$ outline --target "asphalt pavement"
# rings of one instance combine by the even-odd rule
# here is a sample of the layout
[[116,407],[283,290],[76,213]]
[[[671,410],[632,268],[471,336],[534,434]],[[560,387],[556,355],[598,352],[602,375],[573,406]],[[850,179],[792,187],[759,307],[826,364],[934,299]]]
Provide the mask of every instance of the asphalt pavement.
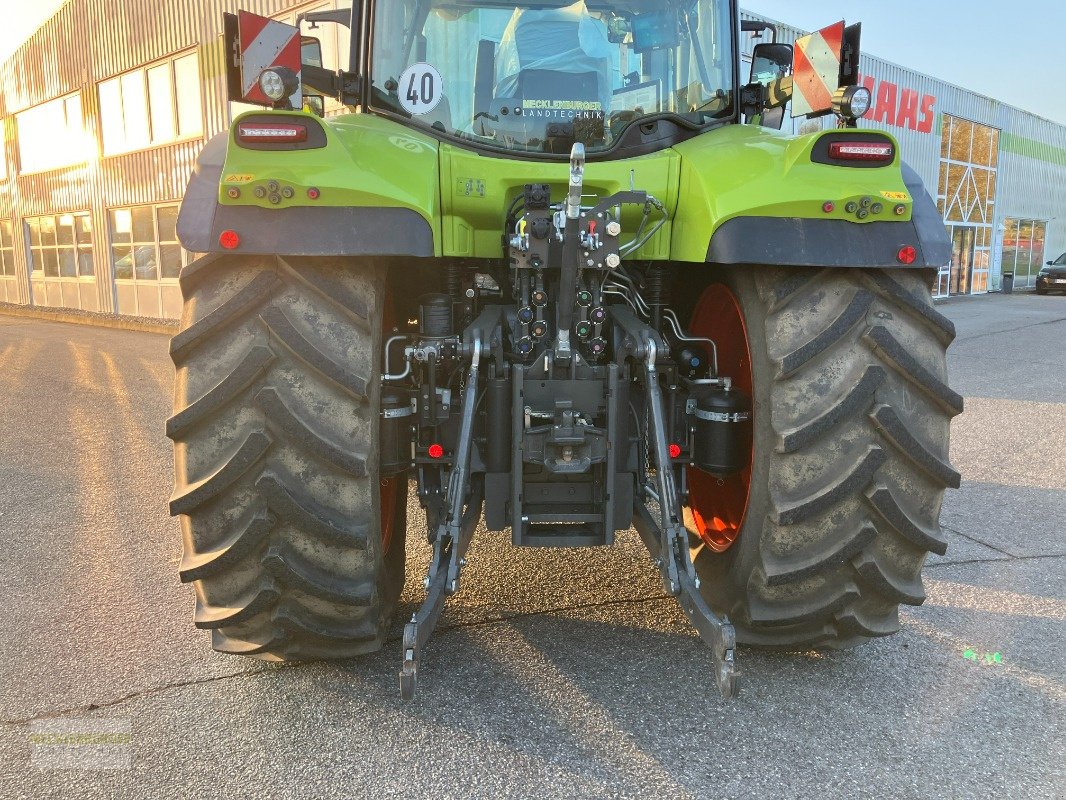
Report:
[[[293,798],[846,797],[1050,798],[1066,796],[1066,297],[992,296],[941,305],[960,331],[951,353],[952,385],[966,396],[967,412],[953,423],[952,461],[964,476],[963,489],[948,494],[942,516],[951,543],[946,557],[932,557],[925,572],[926,604],[902,610],[902,633],[847,652],[783,654],[740,648],[743,694],[727,703],[714,691],[710,655],[662,586],[635,533],[623,534],[617,547],[597,552],[512,550],[504,534],[476,536],[462,592],[450,602],[427,652],[419,694],[411,705],[398,699],[399,628],[383,652],[350,662],[275,666],[216,654],[192,624],[193,590],[177,581],[181,537],[166,510],[173,465],[162,425],[169,412],[172,375],[165,336],[0,316],[0,798],[101,797]],[[419,602],[428,549],[412,527],[403,617]]]

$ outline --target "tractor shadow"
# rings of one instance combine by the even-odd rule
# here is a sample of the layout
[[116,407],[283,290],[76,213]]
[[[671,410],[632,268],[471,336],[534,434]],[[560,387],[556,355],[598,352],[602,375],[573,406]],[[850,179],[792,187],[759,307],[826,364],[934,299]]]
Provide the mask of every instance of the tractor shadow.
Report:
[[[812,736],[807,709],[839,718],[841,699],[862,694],[872,684],[884,685],[883,676],[862,652],[824,654],[765,652],[742,648],[739,654],[743,680],[740,698],[723,701],[715,689],[711,653],[691,629],[672,598],[640,603],[539,614],[450,628],[447,610],[440,628],[425,650],[417,696],[407,705],[399,699],[396,679],[401,649],[398,637],[388,642],[383,652],[369,660],[338,665],[361,685],[372,683],[385,691],[370,703],[380,703],[382,711],[407,715],[414,726],[476,738],[489,751],[506,750],[565,770],[582,780],[628,795],[656,791],[659,796],[703,796],[735,768],[733,752],[772,754],[791,738]],[[712,743],[698,759],[692,757],[694,743]],[[861,728],[861,708],[851,708],[855,728]],[[753,735],[760,743],[751,751]]]
[[571,552],[516,550],[493,533],[476,537],[462,591],[446,603],[437,631],[425,649],[417,695],[411,704],[400,701],[396,676],[400,665],[402,630],[424,596],[421,585],[429,549],[421,542],[409,542],[408,584],[382,652],[333,666],[347,675],[352,692],[371,691],[369,702],[387,713],[401,713],[427,730],[450,731],[565,769],[593,784],[610,786],[623,793],[657,791],[664,796],[705,795],[718,758],[691,760],[688,742],[736,736],[735,746],[743,747],[742,735],[727,732],[738,719],[781,727],[774,708],[791,692],[798,707],[824,702],[824,682],[859,683],[865,670],[862,655],[741,651],[742,697],[723,702],[714,684],[712,656],[673,599],[663,595],[657,572],[634,533],[629,533],[612,550]]
[[[1007,718],[1046,715],[1046,703],[1064,699],[1062,672],[1029,653],[1016,669],[985,667],[963,657],[967,647],[983,645],[994,608],[956,603],[960,584],[971,584],[974,596],[1009,583],[1024,591],[1040,562],[1011,577],[1002,561],[955,575],[924,607],[902,610],[902,633],[846,651],[790,652],[738,648],[742,692],[736,700],[721,700],[713,680],[713,659],[674,599],[664,596],[657,572],[635,532],[622,533],[614,548],[576,551],[512,549],[508,534],[477,532],[459,594],[447,601],[437,630],[425,649],[417,695],[411,704],[400,701],[397,681],[403,628],[425,595],[421,585],[430,551],[417,525],[408,531],[407,584],[384,650],[369,657],[327,667],[340,673],[335,689],[387,715],[401,715],[424,730],[472,738],[489,752],[505,751],[569,773],[579,781],[621,795],[695,796],[748,794],[743,776],[761,776],[801,754],[831,771],[832,764],[863,764],[871,781],[890,751],[922,771],[924,762],[909,761],[906,742],[919,741],[945,759],[974,759],[973,768],[1020,759],[1013,737],[972,744],[972,719],[989,719],[991,709]],[[1021,660],[1027,641],[1054,636],[1055,621],[1003,614],[994,644]]]
[[[925,607],[902,611],[902,632],[848,651],[788,652],[739,648],[741,696],[729,702],[720,698],[713,681],[713,659],[673,599],[656,592],[653,567],[623,540],[614,567],[628,562],[630,590],[598,604],[566,606],[573,583],[595,581],[581,557],[560,563],[557,553],[508,554],[507,559],[533,558],[552,579],[540,586],[543,608],[521,611],[517,597],[499,593],[532,565],[517,563],[486,573],[470,572],[463,593],[451,599],[425,652],[417,698],[407,705],[399,699],[396,675],[400,664],[402,625],[396,625],[381,654],[335,667],[355,679],[352,692],[372,687],[370,704],[430,730],[450,732],[572,774],[579,781],[625,795],[655,792],[662,796],[744,795],[743,776],[761,775],[802,753],[828,770],[832,764],[861,765],[869,781],[890,752],[908,762],[907,743],[918,741],[943,758],[973,758],[975,770],[983,763],[1010,763],[1020,758],[1013,737],[973,742],[972,720],[1046,715],[1047,703],[1065,699],[1061,670],[1023,651],[1035,633],[1051,636],[1059,621],[954,601],[965,583],[976,597],[1002,582],[1026,584],[1028,574],[1009,579],[1000,563],[939,588]],[[963,656],[967,647],[981,645],[992,617],[1002,617],[995,643],[1017,661],[1011,667],[979,665]],[[398,619],[409,618],[420,592],[406,594]]]

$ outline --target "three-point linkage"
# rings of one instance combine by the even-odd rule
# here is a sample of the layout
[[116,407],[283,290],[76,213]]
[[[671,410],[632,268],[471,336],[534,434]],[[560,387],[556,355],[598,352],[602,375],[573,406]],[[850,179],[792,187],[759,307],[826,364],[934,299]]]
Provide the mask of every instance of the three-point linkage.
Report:
[[427,597],[418,611],[405,626],[403,638],[403,665],[399,676],[402,698],[412,700],[416,688],[421,651],[435,629],[446,598],[457,592],[465,555],[481,514],[483,488],[478,485],[472,487],[470,466],[481,354],[481,340],[475,336],[470,353],[471,360],[464,394],[463,413],[454,464],[450,474],[445,501],[446,514],[436,533],[432,560],[426,581]]
[[717,616],[700,594],[700,583],[690,553],[688,535],[683,523],[674,476],[669,457],[664,408],[657,367],[659,348],[653,335],[644,338],[645,364],[645,380],[649,417],[650,450],[653,457],[657,486],[653,496],[659,507],[659,521],[655,520],[641,498],[637,500],[634,524],[660,569],[666,590],[675,597],[702,638],[710,645],[715,661],[715,679],[723,698],[735,697],[738,691],[738,674],[735,661],[736,632],[726,616]]
[[[640,247],[651,210],[663,206],[647,193],[631,190],[603,198],[593,207],[582,206],[585,164],[584,148],[576,145],[571,157],[568,196],[563,204],[551,205],[548,185],[528,185],[525,192],[526,208],[509,238],[517,308],[488,303],[449,351],[464,364],[454,455],[439,482],[444,494],[433,492],[433,554],[426,583],[427,598],[404,629],[401,695],[410,700],[415,692],[422,651],[436,626],[447,597],[457,592],[465,556],[484,504],[488,529],[502,531],[510,520],[513,543],[520,546],[581,547],[607,545],[631,517],[662,573],[665,586],[712,649],[717,685],[724,698],[736,695],[735,632],[728,619],[715,613],[704,601],[681,514],[682,496],[669,450],[666,376],[673,361],[668,344],[656,328],[662,310],[641,314],[638,299],[608,306],[601,297],[611,278],[631,282],[621,267],[621,206],[643,206],[645,218],[628,250]],[[650,457],[639,467],[627,448],[629,392],[643,387],[647,426],[638,433],[647,441]],[[428,397],[439,391],[430,359]],[[658,519],[648,509],[649,499],[658,504]]]

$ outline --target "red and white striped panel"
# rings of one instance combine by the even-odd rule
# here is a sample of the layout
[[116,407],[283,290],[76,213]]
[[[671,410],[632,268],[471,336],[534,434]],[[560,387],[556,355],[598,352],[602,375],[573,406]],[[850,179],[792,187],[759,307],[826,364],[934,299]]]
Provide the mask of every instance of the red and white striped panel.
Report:
[[841,55],[846,22],[842,21],[797,40],[795,47],[793,78],[794,91],[792,116],[796,117],[832,110],[832,96],[840,85]]
[[[239,35],[241,58],[241,77],[244,99],[252,104],[272,105],[272,101],[260,90],[258,79],[263,70],[272,67],[287,67],[297,74],[301,72],[301,37],[299,28],[240,10],[239,15]],[[297,96],[293,106],[299,108],[300,101]]]

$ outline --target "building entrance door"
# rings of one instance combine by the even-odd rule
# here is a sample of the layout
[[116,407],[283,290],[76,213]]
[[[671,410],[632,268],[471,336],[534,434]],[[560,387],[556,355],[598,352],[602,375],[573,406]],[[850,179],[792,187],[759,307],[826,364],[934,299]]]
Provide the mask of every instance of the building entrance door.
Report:
[[[938,203],[953,242],[953,256],[947,283],[951,294],[983,293],[988,290],[992,243],[992,233],[998,172],[999,130],[945,114],[944,118]],[[937,286],[943,292],[943,283]]]
[[952,255],[949,288],[950,294],[967,294],[970,290],[972,280],[977,228],[973,226],[951,226],[952,238]]
[[1045,243],[1048,221],[1009,218],[1004,221],[1001,248],[1001,262],[1003,271],[1013,271],[1015,275],[1015,288],[1033,288],[1039,271],[1045,262]]

